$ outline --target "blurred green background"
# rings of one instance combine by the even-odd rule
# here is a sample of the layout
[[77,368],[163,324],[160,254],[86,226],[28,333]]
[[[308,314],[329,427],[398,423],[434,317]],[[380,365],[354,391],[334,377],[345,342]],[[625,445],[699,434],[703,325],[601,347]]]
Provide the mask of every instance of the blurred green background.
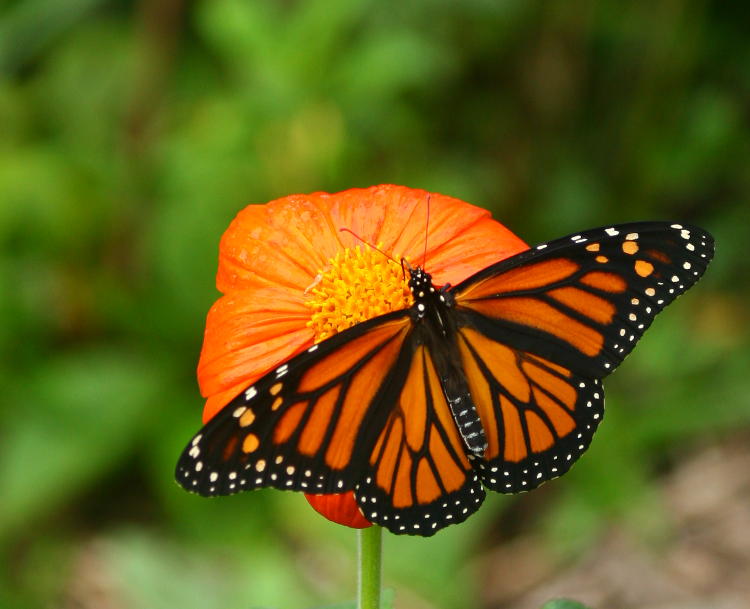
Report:
[[[676,566],[653,597],[715,599],[744,585],[723,581],[722,559],[746,573],[750,566],[750,526],[741,531],[750,485],[745,449],[750,439],[750,355],[747,320],[750,226],[750,23],[744,3],[698,0],[532,2],[525,0],[307,0],[248,1],[0,0],[0,409],[0,608],[306,608],[354,598],[355,533],[317,517],[299,495],[268,491],[217,500],[199,499],[180,490],[172,480],[175,459],[201,419],[195,372],[206,312],[214,300],[218,240],[241,207],[295,192],[330,191],[389,182],[442,192],[491,209],[495,216],[531,244],[601,224],[646,219],[682,219],[708,228],[717,237],[717,258],[700,284],[659,318],[634,355],[607,381],[608,415],[591,448],[570,474],[528,495],[511,498],[493,495],[475,517],[430,539],[385,537],[385,584],[395,589],[397,608],[444,609],[538,606],[535,589],[620,607],[649,607],[652,596],[629,598],[606,573],[575,580],[577,567],[613,561],[612,574],[632,573],[640,590],[661,559]],[[693,571],[690,540],[720,516],[723,528]],[[695,577],[715,572],[700,590]]]

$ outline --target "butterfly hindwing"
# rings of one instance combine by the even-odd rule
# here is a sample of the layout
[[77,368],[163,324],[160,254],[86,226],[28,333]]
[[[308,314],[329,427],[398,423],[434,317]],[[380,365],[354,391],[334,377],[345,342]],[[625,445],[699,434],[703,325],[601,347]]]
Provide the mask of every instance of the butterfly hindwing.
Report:
[[411,321],[405,311],[399,311],[356,326],[314,346],[266,375],[234,399],[210,420],[186,447],[177,464],[176,478],[185,489],[204,495],[223,495],[266,486],[316,493],[340,492],[353,489],[367,466],[367,447],[373,443],[388,414],[387,405],[379,407],[378,393],[388,384],[398,357],[411,328]]
[[459,332],[459,349],[470,390],[489,444],[483,456],[473,458],[483,483],[492,490],[505,493],[513,493],[530,490],[549,480],[565,473],[589,445],[595,431],[603,416],[604,398],[601,382],[597,379],[584,379],[563,366],[491,340],[472,328],[461,328]]
[[355,490],[355,496],[365,517],[370,521],[386,527],[395,533],[430,535],[447,525],[461,522],[480,507],[485,495],[483,488],[468,459],[464,443],[457,429],[443,391],[439,374],[429,348],[421,341],[417,329],[412,345],[407,347],[399,367],[402,371],[401,391],[393,397],[396,404],[369,457],[370,472]]
[[700,278],[713,254],[713,238],[701,229],[687,225],[658,222],[645,222],[595,229],[543,244],[485,269],[453,288],[459,324],[474,327],[492,339],[517,349],[537,354],[589,378],[600,378],[612,372],[631,350],[659,312]]

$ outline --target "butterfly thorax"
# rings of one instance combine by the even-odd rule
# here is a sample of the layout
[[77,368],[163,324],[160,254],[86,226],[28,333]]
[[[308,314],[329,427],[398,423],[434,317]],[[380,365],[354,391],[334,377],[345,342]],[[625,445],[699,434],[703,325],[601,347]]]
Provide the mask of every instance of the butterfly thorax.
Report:
[[409,287],[414,299],[414,303],[412,307],[412,315],[415,321],[431,319],[441,331],[444,336],[447,329],[447,320],[446,311],[454,307],[454,301],[449,289],[451,285],[447,284],[441,288],[436,288],[432,282],[432,276],[419,267],[410,271]]
[[419,267],[410,271],[409,287],[414,298],[414,303],[411,308],[412,316],[420,341],[432,356],[441,384],[443,392],[459,431],[468,449],[475,454],[482,457],[487,446],[486,436],[468,386],[461,361],[457,343],[458,333],[454,310],[455,301],[448,283],[440,288],[435,287],[430,274]]

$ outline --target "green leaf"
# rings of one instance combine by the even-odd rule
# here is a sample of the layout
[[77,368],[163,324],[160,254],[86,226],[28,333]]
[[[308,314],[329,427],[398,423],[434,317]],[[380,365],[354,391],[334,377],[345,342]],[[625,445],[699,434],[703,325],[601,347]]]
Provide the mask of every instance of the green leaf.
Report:
[[18,527],[33,521],[39,515],[51,512],[92,481],[114,467],[138,440],[146,424],[149,407],[158,404],[159,379],[149,364],[127,354],[104,349],[70,353],[40,364],[37,371],[9,390],[6,399],[14,416],[9,418],[6,436],[0,448],[0,484],[5,494],[0,510],[0,537],[17,532]]

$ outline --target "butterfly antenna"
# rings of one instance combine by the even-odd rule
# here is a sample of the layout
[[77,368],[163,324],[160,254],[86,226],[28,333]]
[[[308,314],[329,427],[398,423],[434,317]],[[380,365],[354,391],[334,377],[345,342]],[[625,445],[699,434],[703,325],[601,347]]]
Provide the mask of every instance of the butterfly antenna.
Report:
[[[370,247],[378,252],[398,265],[398,262],[391,256],[376,246],[368,242],[355,233],[351,230],[347,228],[340,228],[339,231],[342,232],[346,232],[352,235],[358,240],[369,247]],[[403,269],[403,263],[402,266]]]
[[427,213],[425,231],[424,245],[423,258],[422,269],[426,264],[426,256],[428,235],[429,225],[430,209],[430,205],[431,193],[427,193],[427,199],[426,203],[427,209]]

